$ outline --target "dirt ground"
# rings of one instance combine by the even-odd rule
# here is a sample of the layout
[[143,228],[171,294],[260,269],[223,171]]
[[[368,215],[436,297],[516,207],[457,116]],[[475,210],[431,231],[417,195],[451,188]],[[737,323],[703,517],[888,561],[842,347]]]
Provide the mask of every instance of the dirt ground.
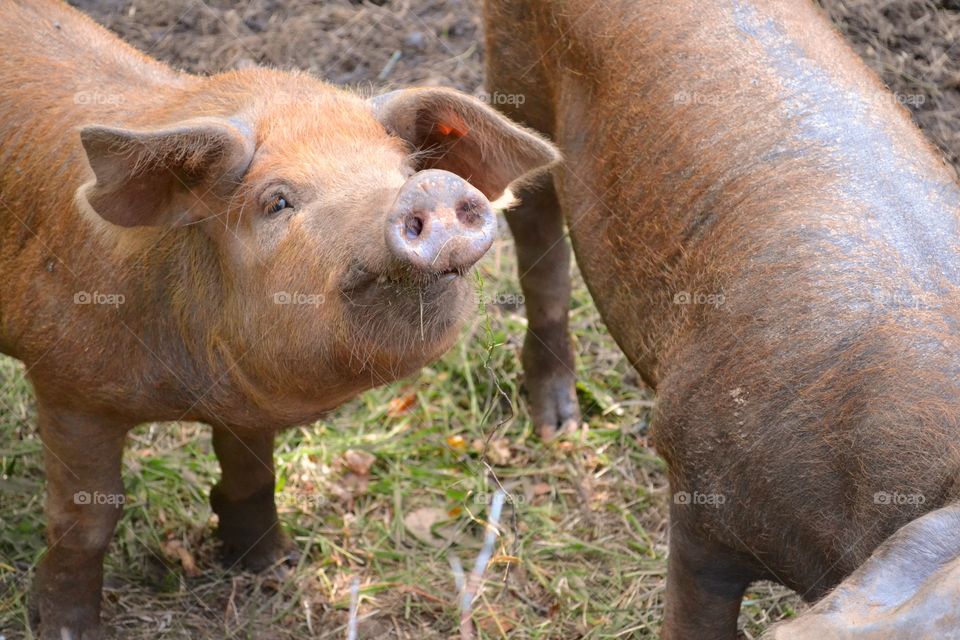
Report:
[[482,85],[482,45],[479,0],[399,0],[314,2],[301,0],[252,0],[245,2],[182,0],[134,1],[124,0],[76,0],[70,4],[80,8],[142,50],[179,68],[205,74],[253,65],[306,70],[332,83],[367,89],[415,85],[445,85],[472,93]]
[[[480,92],[483,79],[483,49],[479,0],[342,0],[322,3],[300,0],[252,0],[245,2],[182,0],[71,0],[77,6],[144,51],[175,66],[195,72],[209,73],[255,64],[308,70],[333,83],[371,89],[419,84],[451,86],[469,92]],[[858,52],[897,95],[924,97],[921,103],[906,102],[922,129],[942,148],[951,163],[960,163],[960,60],[960,0],[818,0]]]
[[[581,395],[591,429],[584,438],[547,449],[532,439],[520,397],[519,347],[523,329],[522,310],[496,307],[466,330],[463,345],[417,378],[366,394],[316,429],[291,432],[278,445],[282,517],[301,547],[304,559],[290,578],[222,573],[216,567],[205,493],[217,474],[204,429],[186,424],[178,431],[148,425],[133,434],[124,472],[131,504],[108,560],[105,615],[118,638],[343,638],[350,576],[363,579],[360,638],[451,638],[457,625],[445,548],[430,548],[411,540],[405,518],[432,499],[456,516],[478,507],[473,478],[487,475],[470,455],[470,442],[503,412],[479,362],[484,362],[517,406],[517,420],[509,425],[497,469],[501,479],[527,497],[522,510],[515,506],[507,558],[478,610],[479,631],[484,638],[655,638],[662,609],[666,531],[666,492],[662,465],[646,444],[650,399],[608,338],[581,282],[574,296],[573,327],[580,357]],[[416,84],[451,86],[475,94],[483,89],[483,50],[479,0],[421,0],[331,1],[71,0],[75,5],[146,53],[188,71],[209,73],[256,64],[308,70],[331,82],[369,92]],[[836,24],[897,95],[922,97],[904,103],[956,168],[960,162],[960,5],[957,0],[820,0]],[[0,640],[27,638],[24,597],[34,562],[42,551],[42,474],[29,391],[15,363],[0,361],[1,432],[0,475],[21,487],[15,500],[0,494],[0,519],[15,523],[0,544]],[[802,606],[784,589],[763,584],[748,595],[741,621],[747,639]],[[503,238],[483,264],[482,274],[498,295],[516,290],[509,239]],[[377,459],[370,476],[344,489],[343,455],[358,446],[375,452]],[[462,518],[461,530],[476,538],[476,524]]]
[[944,152],[948,160],[957,168],[960,161],[960,67],[960,0],[819,0],[834,21],[868,65],[875,70],[898,96],[920,96],[923,100],[903,100],[922,129]]

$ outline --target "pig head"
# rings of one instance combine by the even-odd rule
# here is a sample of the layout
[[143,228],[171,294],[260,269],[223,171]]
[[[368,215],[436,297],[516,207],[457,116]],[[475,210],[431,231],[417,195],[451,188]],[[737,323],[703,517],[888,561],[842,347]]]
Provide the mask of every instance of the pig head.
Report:
[[[299,87],[278,73],[254,72],[207,79],[205,90],[218,96],[220,114],[210,114],[202,96],[156,124],[123,127],[94,124],[81,126],[80,137],[93,177],[77,190],[76,205],[101,241],[116,246],[118,274],[133,262],[157,276],[173,258],[180,287],[152,292],[167,299],[179,325],[175,332],[206,383],[214,387],[205,402],[237,424],[287,424],[311,420],[364,388],[405,376],[444,352],[454,339],[466,309],[472,307],[472,286],[463,276],[492,243],[497,224],[488,199],[500,196],[511,181],[553,159],[549,147],[471,98],[443,89],[397,91],[368,102],[303,77]],[[136,281],[107,278],[100,286],[119,288]],[[126,303],[140,301],[137,292],[122,290]],[[230,407],[240,407],[250,418],[232,415]],[[271,91],[286,96],[278,105],[270,99]],[[157,254],[161,246],[179,255]],[[242,395],[219,397],[221,390]],[[255,85],[265,97],[250,94]]]

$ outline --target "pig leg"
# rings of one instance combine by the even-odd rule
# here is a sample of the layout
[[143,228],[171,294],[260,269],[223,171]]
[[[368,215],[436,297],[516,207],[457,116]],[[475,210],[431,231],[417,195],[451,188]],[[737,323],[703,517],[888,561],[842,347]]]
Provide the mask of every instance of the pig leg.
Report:
[[763,576],[728,550],[710,545],[690,534],[691,527],[677,512],[676,505],[671,505],[671,529],[669,549],[665,615],[661,635],[662,640],[736,640],[738,636],[737,623],[742,597],[749,584]]
[[[514,192],[521,202],[505,216],[515,241],[521,286],[524,294],[528,326],[522,353],[522,359],[531,416],[541,437],[548,439],[558,431],[574,429],[579,425],[580,417],[576,394],[574,353],[568,330],[568,316],[570,297],[570,247],[564,235],[563,216],[552,179],[549,175]],[[551,86],[548,71],[539,63],[543,58],[537,46],[538,40],[530,7],[525,3],[489,2],[484,4],[487,45],[487,88],[490,94],[511,98],[497,103],[497,107],[508,117],[550,137],[554,135],[554,115],[547,88]]]
[[122,511],[124,493],[121,477],[121,460],[127,425],[106,424],[103,420],[52,409],[38,401],[39,429],[43,444],[47,483],[46,507],[48,548],[37,569],[34,585],[34,615],[39,617],[40,637],[44,640],[61,640],[65,638],[92,640],[100,637],[100,612],[104,556]]
[[528,325],[522,353],[522,360],[533,421],[541,437],[548,439],[558,431],[568,431],[576,428],[581,420],[577,403],[574,352],[568,329],[568,313],[571,289],[570,276],[570,248],[564,236],[563,218],[552,182],[548,177],[538,186],[525,187],[517,194],[521,203],[506,215],[516,246],[521,287],[524,295]]
[[213,427],[213,447],[221,465],[222,477],[211,492],[211,506],[220,519],[217,532],[222,544],[223,560],[229,568],[239,564],[252,571],[262,571],[293,551],[293,545],[280,526],[274,498],[275,482],[273,459],[274,432],[253,432],[223,427]]

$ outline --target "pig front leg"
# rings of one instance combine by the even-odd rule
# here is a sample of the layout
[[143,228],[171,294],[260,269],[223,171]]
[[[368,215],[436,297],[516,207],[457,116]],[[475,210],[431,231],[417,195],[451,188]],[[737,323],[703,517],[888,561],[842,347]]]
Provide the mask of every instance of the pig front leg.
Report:
[[523,347],[522,356],[531,415],[540,437],[549,439],[559,432],[575,430],[581,420],[577,401],[574,353],[568,327],[568,314],[571,290],[570,275],[570,248],[564,236],[563,218],[552,182],[548,175],[541,185],[524,188],[517,193],[520,203],[506,215],[516,246],[520,282],[525,299],[528,328]]
[[39,429],[44,448],[44,458],[47,480],[46,513],[48,550],[40,561],[35,577],[32,607],[41,640],[92,640],[101,638],[100,612],[103,577],[103,560],[124,503],[124,493],[121,477],[121,463],[124,440],[129,425],[112,424],[105,420],[54,408],[38,399]]
[[226,427],[213,427],[213,446],[221,466],[222,474],[220,482],[211,490],[211,505],[219,520],[217,533],[222,543],[223,559],[228,568],[240,564],[250,571],[262,571],[292,552],[295,547],[281,528],[274,499],[275,479],[273,460],[274,433],[270,431],[262,432],[243,431]]

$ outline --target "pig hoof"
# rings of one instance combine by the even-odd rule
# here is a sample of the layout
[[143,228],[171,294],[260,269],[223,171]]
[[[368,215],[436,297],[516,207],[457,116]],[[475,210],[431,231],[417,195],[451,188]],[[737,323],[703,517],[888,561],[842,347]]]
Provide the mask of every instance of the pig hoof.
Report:
[[99,625],[81,628],[65,624],[61,625],[55,623],[51,624],[40,624],[38,636],[40,640],[104,640],[103,630]]
[[[33,586],[28,596],[27,606],[28,622],[35,638],[42,640],[102,640],[106,637],[99,622],[88,622],[91,618],[95,620],[100,616],[95,613],[91,615],[87,612],[74,610],[66,620],[56,615],[42,615],[39,603],[36,597],[37,589]],[[78,623],[77,617],[86,619],[86,623]]]
[[576,432],[580,423],[577,419],[564,421],[558,425],[556,424],[539,424],[536,430],[538,435],[543,442],[549,442],[559,436],[567,434],[571,434]]
[[541,440],[549,441],[560,433],[575,432],[580,424],[580,414],[576,390],[575,361],[571,339],[565,326],[542,326],[535,331],[529,328],[523,344],[522,359],[530,416]]
[[252,540],[248,539],[242,540],[237,537],[221,534],[220,537],[222,541],[221,558],[224,565],[229,569],[239,566],[248,571],[259,573],[279,563],[294,565],[299,558],[299,550],[291,539],[277,527],[262,538]]
[[578,428],[581,420],[574,381],[565,379],[554,378],[541,381],[537,384],[531,385],[529,399],[532,416],[539,437],[545,441],[549,441],[559,435],[575,432]]
[[211,491],[211,505],[219,520],[217,536],[222,543],[221,558],[228,570],[238,566],[251,571],[259,572],[290,556],[297,548],[284,532],[277,518],[272,485],[267,486],[247,498],[240,500],[230,500],[218,485]]

